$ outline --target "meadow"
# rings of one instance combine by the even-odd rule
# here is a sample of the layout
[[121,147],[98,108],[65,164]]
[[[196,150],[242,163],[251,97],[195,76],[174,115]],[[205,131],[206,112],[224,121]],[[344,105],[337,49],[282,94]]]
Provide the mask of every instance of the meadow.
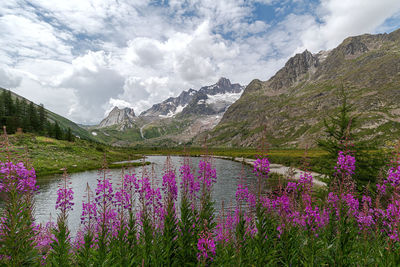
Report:
[[[233,207],[226,207],[216,214],[211,194],[212,188],[218,177],[210,156],[204,153],[195,172],[188,157],[176,173],[167,159],[161,185],[157,188],[149,177],[126,173],[118,185],[111,184],[105,166],[100,173],[96,188],[88,190],[84,203],[74,203],[74,193],[68,184],[68,174],[64,172],[64,182],[60,184],[56,206],[58,213],[57,220],[44,225],[35,223],[32,213],[34,206],[32,198],[37,190],[35,169],[26,160],[15,161],[6,139],[4,158],[0,164],[1,185],[0,190],[5,200],[2,213],[0,241],[1,263],[8,266],[37,265],[72,266],[177,266],[333,266],[398,266],[400,262],[399,250],[400,204],[400,162],[398,153],[388,164],[383,176],[377,182],[375,191],[358,191],[355,178],[357,159],[350,150],[339,151],[335,164],[331,166],[333,174],[324,194],[316,194],[312,184],[313,177],[305,168],[300,180],[277,183],[276,187],[267,192],[264,186],[270,178],[270,165],[269,154],[258,154],[253,171],[258,181],[257,190],[251,191],[244,182],[238,185]],[[68,214],[77,205],[82,205],[81,228],[75,236],[71,236],[68,226]],[[182,201],[177,206],[178,194]]]

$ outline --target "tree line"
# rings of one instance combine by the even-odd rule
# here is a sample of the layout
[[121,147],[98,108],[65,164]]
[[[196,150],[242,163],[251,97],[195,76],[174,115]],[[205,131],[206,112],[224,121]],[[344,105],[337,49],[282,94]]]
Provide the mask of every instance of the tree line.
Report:
[[13,97],[10,90],[3,90],[0,94],[0,126],[6,126],[8,133],[15,133],[20,129],[24,132],[33,133],[58,139],[59,140],[63,140],[74,141],[74,136],[69,128],[65,129],[60,126],[57,121],[51,122],[48,117],[43,104],[38,106],[31,102],[28,103],[25,99],[21,99],[17,97]]

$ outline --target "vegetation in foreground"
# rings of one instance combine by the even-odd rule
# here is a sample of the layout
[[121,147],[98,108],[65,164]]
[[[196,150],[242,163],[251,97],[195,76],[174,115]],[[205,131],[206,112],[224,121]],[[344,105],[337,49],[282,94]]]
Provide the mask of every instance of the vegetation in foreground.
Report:
[[[53,138],[27,133],[19,133],[8,136],[9,140],[14,146],[14,150],[17,150],[21,155],[25,151],[29,156],[31,162],[35,169],[37,177],[41,177],[52,174],[63,173],[63,169],[67,168],[69,173],[100,169],[105,155],[107,162],[111,163],[121,161],[140,159],[143,156],[133,154],[132,150],[125,148],[113,147],[85,140],[76,139],[72,142],[64,140],[58,140]],[[4,162],[5,156],[1,153],[0,160]],[[110,168],[116,167],[118,168],[122,166],[110,164]],[[130,163],[131,166],[137,165],[141,165],[141,163]]]
[[[37,189],[35,171],[25,163],[12,161],[10,150],[6,145],[4,161],[0,163],[0,189],[6,200],[1,219],[0,252],[2,264],[13,266],[29,265],[82,266],[194,266],[230,266],[234,265],[277,266],[318,266],[322,265],[335,266],[398,266],[400,262],[399,232],[400,228],[400,157],[396,157],[380,182],[376,184],[377,190],[374,194],[357,192],[354,179],[356,159],[349,150],[339,152],[333,169],[334,175],[325,197],[315,198],[312,185],[313,176],[305,169],[300,180],[278,187],[267,193],[262,189],[268,178],[270,162],[266,156],[258,156],[253,170],[258,179],[257,190],[251,191],[245,180],[237,186],[235,207],[222,209],[219,215],[215,214],[211,193],[213,185],[218,179],[210,157],[205,156],[200,162],[195,172],[187,157],[177,176],[168,159],[160,187],[155,186],[149,177],[138,177],[133,173],[122,176],[120,186],[112,185],[107,175],[107,169],[103,168],[94,192],[88,187],[86,200],[82,204],[81,228],[73,238],[68,228],[68,212],[74,207],[73,190],[69,187],[67,173],[64,174],[64,183],[60,185],[56,207],[58,214],[57,222],[44,225],[35,224],[32,214],[33,204],[32,199]],[[178,176],[181,182],[177,183]]]

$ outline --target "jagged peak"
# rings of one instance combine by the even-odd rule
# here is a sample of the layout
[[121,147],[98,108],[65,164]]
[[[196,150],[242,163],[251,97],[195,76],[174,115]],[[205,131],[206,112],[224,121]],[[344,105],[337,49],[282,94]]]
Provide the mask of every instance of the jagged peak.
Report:
[[122,112],[126,114],[130,114],[132,117],[132,115],[135,116],[134,110],[133,108],[127,107],[119,108],[118,106],[114,106],[112,110],[108,113],[110,114],[114,113],[118,113]]
[[311,52],[306,49],[306,50],[301,53],[296,54],[287,61],[284,67],[277,72],[268,82],[270,87],[275,91],[288,88],[296,82],[300,76],[308,72],[312,68],[316,68],[319,64],[318,56],[314,56]]
[[224,77],[221,77],[216,84],[220,86],[230,86],[231,84],[230,80]]

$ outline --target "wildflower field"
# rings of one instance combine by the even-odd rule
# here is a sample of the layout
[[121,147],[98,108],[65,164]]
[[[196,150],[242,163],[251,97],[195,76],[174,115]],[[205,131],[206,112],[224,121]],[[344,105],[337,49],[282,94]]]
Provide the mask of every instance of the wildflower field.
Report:
[[[253,171],[258,181],[255,192],[251,191],[244,181],[237,188],[234,207],[228,207],[217,213],[214,208],[211,191],[219,176],[212,165],[211,157],[204,156],[194,171],[188,156],[178,170],[174,169],[168,158],[160,187],[153,184],[150,178],[129,173],[122,176],[120,184],[112,184],[105,168],[100,171],[97,186],[93,191],[88,187],[84,203],[74,203],[74,193],[69,184],[67,172],[58,190],[58,198],[55,204],[58,211],[57,221],[38,225],[33,218],[33,197],[37,190],[35,170],[24,160],[14,161],[6,147],[5,160],[0,163],[0,189],[3,200],[0,233],[0,260],[2,265],[17,266],[53,265],[58,266],[230,266],[371,266],[396,266],[400,264],[399,230],[400,224],[400,163],[398,158],[390,164],[383,180],[376,184],[376,192],[358,193],[354,180],[356,158],[351,151],[339,151],[336,164],[332,168],[334,175],[325,195],[317,197],[313,192],[313,177],[306,169],[298,181],[289,181],[283,186],[266,191],[264,186],[269,178],[270,164],[267,154],[258,156]],[[81,226],[76,235],[72,236],[68,228],[68,214],[77,205],[82,205]]]

